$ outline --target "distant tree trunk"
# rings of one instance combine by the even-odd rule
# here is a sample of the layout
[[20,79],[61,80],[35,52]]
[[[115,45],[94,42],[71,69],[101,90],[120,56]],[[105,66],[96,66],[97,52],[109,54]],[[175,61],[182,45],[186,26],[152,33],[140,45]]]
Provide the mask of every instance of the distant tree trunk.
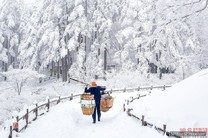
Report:
[[68,55],[66,55],[64,59],[65,65],[65,83],[67,81],[68,77],[68,71],[69,67],[68,60]]
[[68,63],[68,67],[67,74],[69,84],[70,82],[70,78],[69,80],[70,77],[70,73],[69,75],[68,71],[71,67],[73,62],[72,55],[72,54],[68,49],[68,57],[67,55]]
[[159,78],[162,79],[162,73],[160,71]]
[[[137,46],[137,53],[140,53],[141,55],[141,44]],[[137,65],[139,65],[140,61],[139,57],[138,59],[137,57]]]
[[185,74],[184,67],[182,67],[182,71],[183,81],[185,78]]
[[3,61],[4,71],[7,72],[8,70],[8,64],[4,62]]
[[62,81],[64,82],[65,73],[65,69],[64,58],[61,59],[62,72]]
[[[3,63],[3,71],[7,72],[8,70],[9,56],[7,51],[7,53],[8,63],[4,62]],[[8,52],[9,46],[9,40],[8,36],[5,36],[5,40],[3,46],[4,44],[4,46],[7,50]],[[5,82],[7,79],[7,77],[4,77]]]
[[87,56],[87,38],[88,37],[84,36],[84,45],[85,43],[84,48],[85,52],[84,63],[86,62]]
[[65,82],[67,81],[67,69],[68,71],[67,62],[67,56],[65,56],[65,57],[61,59],[62,67],[62,81]]
[[3,63],[4,62],[0,61],[0,68],[1,66],[0,71],[3,71]]
[[162,79],[162,68],[159,68],[160,72],[159,74],[159,78]]
[[[8,36],[5,36],[5,40],[3,44],[5,46],[2,46],[6,48],[4,49],[7,49],[7,58],[9,59],[8,54],[9,44],[9,40]],[[4,70],[3,71],[7,72],[8,70],[8,63],[4,62],[3,61],[3,66]],[[9,60],[7,61],[9,62]]]
[[[7,64],[8,63],[2,62],[3,69],[1,69],[5,72],[7,72],[8,71]],[[6,81],[7,79],[8,78],[4,76],[4,80]]]
[[70,69],[72,64],[72,58],[70,54],[70,51],[68,49],[68,57],[67,55],[68,59],[68,69]]
[[51,72],[50,76],[53,77],[55,75],[54,62],[53,60],[51,64],[52,64]]
[[[69,57],[68,59],[69,55],[69,50],[67,50],[67,54],[65,55],[66,56],[61,59],[62,65],[62,81],[65,82],[67,81],[68,75],[69,63],[69,59],[68,61]],[[69,35],[65,35],[67,36],[64,36],[64,40],[66,44],[67,43],[69,39]],[[65,21],[65,24],[67,24],[67,21]]]
[[108,70],[107,69],[107,49],[105,47],[104,52],[104,71]]
[[59,66],[59,61],[58,59],[57,66],[57,77],[59,80],[60,76],[60,66],[59,68],[60,64]]
[[98,57],[100,54],[100,48],[98,48]]

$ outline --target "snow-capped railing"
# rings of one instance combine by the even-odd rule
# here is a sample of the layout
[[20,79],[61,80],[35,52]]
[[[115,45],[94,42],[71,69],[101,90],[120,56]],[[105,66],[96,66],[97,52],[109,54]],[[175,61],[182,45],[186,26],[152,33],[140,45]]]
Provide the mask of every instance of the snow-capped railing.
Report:
[[[8,137],[8,138],[12,138],[13,132],[14,129],[17,132],[19,132],[26,128],[31,121],[35,121],[38,117],[46,113],[47,112],[49,112],[51,106],[54,105],[58,104],[63,101],[69,99],[69,100],[73,100],[74,97],[76,97],[80,96],[80,94],[76,94],[76,95],[71,94],[70,96],[66,96],[62,97],[60,96],[56,98],[52,99],[47,99],[46,101],[38,103],[32,106],[24,111],[20,112],[18,116],[15,119],[15,120],[11,126],[9,126],[9,130],[10,130]],[[125,92],[145,90],[159,89],[163,89],[164,90],[169,87],[172,87],[169,85],[163,85],[161,86],[140,86],[136,88],[131,88],[117,89],[113,90],[113,89],[105,91],[106,92],[110,93],[119,92]],[[144,96],[139,96],[142,97]]]
[[74,97],[76,97],[80,96],[80,94],[76,94],[76,95],[71,94],[70,96],[66,96],[62,97],[58,96],[60,97],[52,99],[47,99],[46,101],[38,103],[32,106],[24,111],[20,112],[18,116],[16,117],[14,122],[13,122],[12,126],[8,127],[10,128],[10,132],[9,133],[8,138],[12,138],[13,132],[14,129],[17,132],[19,132],[26,128],[31,121],[35,121],[38,117],[46,113],[47,112],[49,112],[51,106],[54,105],[58,104],[63,101],[69,99],[69,100],[73,100]]
[[113,90],[113,89],[105,91],[106,92],[112,93],[115,92],[125,92],[130,91],[128,92],[133,91],[148,90],[158,89],[162,89],[165,90],[167,88],[171,87],[171,85],[163,85],[159,86],[139,86],[136,88],[130,88],[116,89]]
[[133,117],[140,121],[140,122],[142,126],[146,126],[150,128],[154,127],[155,131],[156,130],[160,133],[169,137],[181,138],[181,137],[175,134],[173,134],[170,132],[169,132],[166,130],[167,126],[166,124],[163,124],[163,128],[157,126],[153,124],[146,121],[145,120],[145,116],[143,115],[140,117],[137,116],[131,113],[131,110],[132,112],[133,108],[126,108],[126,105],[128,105],[133,102],[133,101],[141,98],[147,96],[146,94],[144,95],[140,95],[140,94],[136,97],[132,97],[128,100],[126,100],[126,104],[123,104],[123,109],[124,113],[126,111],[128,115],[129,116]]

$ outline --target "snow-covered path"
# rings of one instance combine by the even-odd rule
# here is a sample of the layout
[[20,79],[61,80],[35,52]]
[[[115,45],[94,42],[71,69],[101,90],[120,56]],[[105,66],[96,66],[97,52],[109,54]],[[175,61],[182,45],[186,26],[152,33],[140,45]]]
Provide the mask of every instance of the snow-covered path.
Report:
[[113,138],[117,137],[121,138],[132,137],[130,138],[143,137],[152,137],[157,138],[164,137],[158,133],[154,130],[146,127],[142,127],[137,120],[127,116],[127,115],[123,110],[123,105],[125,98],[128,98],[129,94],[120,94],[115,96],[114,105],[112,109],[105,113],[102,113],[101,122],[97,122],[97,123],[93,125],[91,116],[87,116],[83,115],[81,109],[78,98],[68,102],[60,104],[52,108],[50,112],[43,116],[39,117],[36,121],[29,125],[26,130],[19,134],[18,138],[79,138],[84,137],[89,138],[87,137],[94,138]]
[[128,116],[123,110],[123,103],[132,96],[134,97],[138,94],[143,95],[149,93],[146,97],[136,100],[127,107],[129,108],[133,108],[132,113],[138,117],[145,116],[145,121],[147,121],[155,126],[162,127],[165,123],[168,132],[173,131],[182,131],[197,132],[206,131],[208,135],[208,130],[207,126],[208,122],[207,118],[208,112],[205,107],[208,103],[207,96],[208,98],[208,89],[207,85],[208,79],[208,68],[176,84],[169,89],[164,91],[156,90],[152,90],[151,93],[142,91],[121,93],[113,95],[111,96],[115,97],[113,108],[106,113],[102,113],[101,122],[97,122],[96,124],[92,124],[92,117],[83,115],[80,107],[79,98],[63,103],[61,103],[49,109],[51,111],[40,117],[29,125],[27,129],[17,135],[20,138],[79,138],[83,137],[98,138],[124,138],[128,137],[133,138],[155,138],[168,137],[160,134],[153,127],[151,128],[141,126],[141,122],[140,122],[134,118]]

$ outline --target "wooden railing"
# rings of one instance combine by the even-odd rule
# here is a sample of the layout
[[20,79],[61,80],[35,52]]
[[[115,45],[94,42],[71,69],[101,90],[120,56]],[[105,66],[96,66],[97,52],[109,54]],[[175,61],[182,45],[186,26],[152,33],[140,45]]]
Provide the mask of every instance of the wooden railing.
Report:
[[163,85],[159,86],[139,86],[136,88],[130,88],[116,89],[107,90],[106,92],[112,93],[115,92],[126,92],[129,91],[127,92],[134,91],[149,90],[157,89],[161,89],[165,90],[167,88],[171,87],[171,85]]
[[[47,112],[49,112],[51,106],[54,105],[58,104],[63,101],[68,99],[69,100],[73,100],[74,97],[79,97],[80,95],[81,94],[77,94],[75,95],[71,94],[70,96],[66,96],[62,97],[58,96],[60,97],[52,99],[47,99],[47,101],[37,104],[34,105],[25,111],[20,112],[18,116],[16,117],[15,122],[13,122],[12,126],[9,126],[10,133],[9,131],[8,136],[8,138],[12,138],[13,132],[13,130],[17,132],[23,131],[22,130],[27,128],[28,124],[32,121],[34,121],[40,116],[46,113]],[[172,86],[169,85],[165,85],[161,86],[143,86],[135,88],[129,88],[110,90],[104,91],[112,94],[113,93],[132,91],[148,90],[157,89],[161,89],[165,90],[167,88]]]
[[71,94],[70,96],[66,96],[62,97],[58,96],[60,97],[52,99],[47,99],[47,101],[37,104],[36,104],[25,111],[20,112],[18,116],[17,115],[15,123],[14,121],[11,127],[10,125],[10,130],[8,138],[12,138],[12,134],[13,130],[16,130],[14,131],[19,132],[26,128],[31,121],[35,121],[38,117],[46,113],[47,111],[48,113],[53,104],[54,105],[59,104],[61,102],[68,99],[69,100],[73,100],[74,97],[79,97],[80,94],[76,94],[76,95]]
[[135,100],[137,100],[143,97],[148,96],[146,95],[140,95],[140,94],[136,97],[132,97],[129,99],[125,101],[127,102],[123,104],[123,109],[124,113],[126,111],[128,115],[129,116],[130,116],[137,119],[138,120],[139,120],[142,126],[146,126],[151,128],[154,127],[154,129],[158,131],[160,133],[169,137],[181,138],[181,137],[166,130],[167,126],[166,123],[165,125],[164,123],[162,128],[158,126],[148,122],[148,121],[145,120],[145,116],[143,115],[140,116],[142,117],[139,117],[131,113],[131,110],[132,112],[133,108],[126,108],[127,106]]

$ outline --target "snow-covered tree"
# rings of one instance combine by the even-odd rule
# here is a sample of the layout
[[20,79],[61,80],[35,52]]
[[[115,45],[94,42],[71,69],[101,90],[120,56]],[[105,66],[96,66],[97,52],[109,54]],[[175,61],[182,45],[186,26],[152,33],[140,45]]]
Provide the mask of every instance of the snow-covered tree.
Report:
[[[54,0],[52,1],[42,1],[41,6],[35,11],[33,13],[30,20],[27,25],[26,32],[25,34],[29,34],[23,39],[22,44],[20,51],[20,57],[25,65],[25,67],[30,67],[38,69],[42,69],[48,66],[49,64],[54,62],[61,65],[62,76],[64,81],[68,80],[67,79],[67,72],[71,63],[72,55],[74,60],[74,64],[82,65],[82,67],[77,69],[84,70],[84,63],[86,59],[85,55],[83,56],[83,50],[85,51],[86,44],[85,40],[88,33],[87,30],[87,20],[85,10],[85,1],[76,0],[74,2],[62,0]],[[79,60],[82,56],[83,60]],[[24,54],[26,51],[27,55]],[[81,61],[82,63],[78,62]]]
[[23,9],[22,4],[23,6],[23,4],[22,0],[3,0],[0,9],[0,24],[1,30],[0,35],[1,39],[0,50],[0,61],[2,66],[2,70],[7,72],[9,64],[10,65],[15,65],[17,61],[16,59],[17,55],[17,51],[19,44],[19,40],[21,35],[19,31],[19,28],[21,20],[21,12]]
[[13,87],[18,94],[19,95],[21,94],[23,86],[25,86],[30,80],[37,79],[37,81],[40,77],[44,77],[45,75],[37,73],[36,71],[33,71],[29,69],[12,69],[7,72],[3,72],[0,74],[6,77],[7,77],[7,81],[11,82],[12,87]]
[[41,13],[36,10],[38,9],[34,7],[33,12],[25,15],[25,21],[26,22],[22,23],[21,30],[23,34],[18,51],[19,54],[18,57],[20,61],[20,67],[23,68],[29,68],[34,69],[37,67],[38,61],[38,55],[39,57],[38,51],[38,47],[37,47],[40,37],[38,33],[38,28],[41,15]]
[[[196,59],[196,55],[199,54],[200,49],[198,40],[195,33],[194,29],[188,24],[187,19],[190,16],[195,16],[189,13],[190,9],[186,7],[189,6],[189,2],[181,1],[180,2],[174,1],[166,1],[168,2],[161,1],[157,1],[157,3],[155,4],[153,12],[157,13],[157,16],[152,18],[154,21],[154,31],[152,31],[152,39],[149,44],[151,46],[149,51],[153,53],[151,62],[153,66],[149,68],[153,70],[154,73],[159,73],[161,78],[163,73],[172,73],[176,71],[178,72],[179,68],[181,65],[185,66],[190,67],[190,64],[194,65],[192,73],[194,73],[196,69],[198,69],[197,60],[197,59],[193,60],[194,56]],[[192,3],[192,6],[195,5],[195,3]],[[156,67],[157,70],[152,69]],[[193,13],[197,11],[193,10]]]
[[[87,4],[85,0],[75,0],[71,7],[70,6],[71,12],[69,12],[68,21],[68,23],[65,30],[65,33],[68,37],[68,39],[66,47],[69,51],[69,52],[73,53],[75,52],[74,56],[74,61],[68,73],[72,76],[72,75],[81,79],[84,79],[86,74],[86,69],[85,65],[86,59],[86,44],[87,38],[89,35],[88,27],[87,22]],[[79,74],[76,73],[79,72]]]
[[[94,6],[91,7],[91,9],[92,13],[90,17],[91,25],[91,39],[93,46],[96,46],[98,59],[97,63],[100,67],[95,67],[97,71],[97,75],[102,76],[104,76],[108,65],[112,64],[112,56],[116,50],[116,43],[115,32],[117,31],[116,20],[117,22],[117,17],[119,14],[119,8],[118,3],[121,1],[117,0],[111,1],[103,0],[99,0],[95,2],[94,1]],[[91,58],[90,55],[89,58]],[[93,52],[95,51],[90,51]]]
[[[173,73],[177,69],[178,65],[178,59],[184,56],[188,56],[191,61],[190,55],[196,55],[201,50],[197,51],[194,49],[199,49],[199,44],[197,38],[193,29],[188,24],[185,19],[193,14],[182,14],[178,10],[182,7],[186,7],[190,4],[182,2],[174,1],[167,1],[167,2],[155,0],[141,1],[130,0],[124,2],[122,11],[121,18],[122,25],[120,30],[117,34],[117,38],[120,46],[120,51],[116,51],[115,57],[118,63],[118,58],[123,69],[126,67],[130,67],[137,63],[137,70],[139,70],[143,73],[155,73],[160,74],[161,78],[163,73]],[[182,49],[190,52],[189,56],[181,51]],[[120,62],[125,60],[121,58],[125,58],[129,62]],[[185,64],[187,60],[182,60]],[[132,59],[132,55],[136,55]],[[189,13],[189,11],[184,12]],[[181,6],[179,9],[179,5]]]
[[[95,75],[104,76],[108,68],[108,65],[115,64],[117,71],[137,71],[144,75],[155,74],[161,78],[164,73],[171,73],[186,74],[185,70],[194,64],[193,72],[198,69],[199,63],[199,52],[202,56],[202,52],[191,18],[202,12],[207,7],[207,0],[199,1],[176,1],[148,0],[144,1],[140,0],[128,0],[124,1],[120,0],[77,0],[73,1],[67,0],[42,0],[39,7],[34,9],[31,13],[30,18],[26,19],[25,23],[21,29],[24,34],[21,39],[21,44],[19,50],[19,58],[21,62],[21,67],[27,67],[41,71],[52,64],[52,68],[57,67],[58,77],[61,71],[63,81],[66,81],[68,74],[77,78],[84,79],[89,76],[94,77]],[[4,41],[4,32],[0,33],[0,41]],[[5,48],[0,46],[1,54],[5,54]],[[3,61],[2,55],[0,57]]]

